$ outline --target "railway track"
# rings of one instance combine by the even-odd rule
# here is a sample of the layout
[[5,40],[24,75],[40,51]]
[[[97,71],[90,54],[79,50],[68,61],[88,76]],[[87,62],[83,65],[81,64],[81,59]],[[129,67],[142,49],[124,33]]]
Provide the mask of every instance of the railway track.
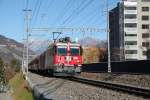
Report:
[[112,83],[108,82],[100,81],[91,80],[84,78],[75,77],[71,77],[67,79],[69,79],[69,80],[78,82],[86,84],[95,86],[100,87],[101,87],[117,91],[128,93],[132,95],[142,96],[142,97],[146,98],[150,98],[150,89],[143,88],[137,87],[126,85]]

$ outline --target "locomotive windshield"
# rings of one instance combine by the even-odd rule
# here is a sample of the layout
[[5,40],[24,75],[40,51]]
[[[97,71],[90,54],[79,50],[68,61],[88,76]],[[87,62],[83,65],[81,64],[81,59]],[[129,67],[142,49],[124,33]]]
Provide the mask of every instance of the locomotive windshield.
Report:
[[67,47],[63,46],[59,47],[58,46],[57,51],[58,55],[67,55]]
[[71,47],[71,51],[70,49],[71,55],[79,55],[80,51],[79,53],[79,48],[77,47]]

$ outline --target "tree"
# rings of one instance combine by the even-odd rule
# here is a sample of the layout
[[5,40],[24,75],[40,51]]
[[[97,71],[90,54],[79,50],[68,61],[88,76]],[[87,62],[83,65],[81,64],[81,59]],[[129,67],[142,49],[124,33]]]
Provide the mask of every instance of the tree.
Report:
[[107,62],[108,58],[108,56],[106,48],[101,49],[103,48],[99,48],[99,54],[100,52],[99,58],[99,62]]
[[1,57],[0,58],[0,84],[7,84],[7,81],[5,76],[5,72],[4,63]]
[[13,60],[12,58],[11,65],[15,72],[19,72],[21,67],[20,68],[21,64],[20,61],[14,58]]

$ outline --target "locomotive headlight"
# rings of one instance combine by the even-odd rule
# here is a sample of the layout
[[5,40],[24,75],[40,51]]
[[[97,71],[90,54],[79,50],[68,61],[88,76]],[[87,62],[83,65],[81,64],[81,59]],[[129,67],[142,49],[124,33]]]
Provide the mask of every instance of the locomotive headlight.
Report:
[[79,57],[74,57],[74,60],[77,60],[78,58]]
[[56,61],[59,62],[61,61],[61,58],[59,57],[57,57]]

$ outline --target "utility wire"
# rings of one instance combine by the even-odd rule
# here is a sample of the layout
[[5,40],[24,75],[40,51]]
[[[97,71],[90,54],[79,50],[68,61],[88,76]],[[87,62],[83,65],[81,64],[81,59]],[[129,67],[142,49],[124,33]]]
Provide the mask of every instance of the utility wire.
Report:
[[[70,10],[74,3],[74,1],[72,0],[68,0],[68,1],[64,7],[61,13],[57,16],[56,21],[55,19],[56,25],[62,18],[63,20],[64,15],[69,11],[67,10]],[[53,23],[54,23],[54,22],[53,21]]]
[[[32,24],[36,22],[35,21],[36,16],[35,16],[37,12],[37,10],[39,7],[38,8],[39,4],[39,2],[42,0],[37,0],[35,4],[35,6],[32,12],[32,14],[31,19],[32,17],[31,24],[34,25]],[[33,22],[33,21],[34,21],[34,22]]]
[[94,0],[89,0],[86,4],[80,7],[79,8],[76,13],[73,13],[70,18],[69,16],[68,19],[63,22],[64,25],[68,20],[68,24],[71,20],[72,22],[73,17],[76,17],[89,6]]
[[77,8],[73,10],[72,14],[67,18],[66,19],[62,24],[64,24],[62,25],[66,24],[66,22],[70,20],[74,17],[76,16],[83,11],[86,7],[86,6],[90,5],[88,4],[92,2],[92,0],[88,1],[88,3],[84,2],[86,1],[84,0],[77,6]]
[[52,6],[55,1],[56,0],[48,0],[49,2],[48,1],[48,6],[45,8],[48,8],[44,11],[47,12],[48,12],[49,8]]
[[[90,22],[94,19],[92,18],[95,18],[96,15],[100,13],[97,12],[100,11],[96,9],[99,9],[99,6],[97,7],[90,12],[86,15],[85,14],[85,18],[80,19],[82,20],[76,21],[77,22],[73,24],[75,24],[79,23],[79,22],[84,24],[84,22],[87,22],[85,23]],[[84,26],[83,24],[82,26]]]
[[50,1],[45,4],[49,4],[45,7],[46,8],[42,10],[46,11],[42,13],[41,18],[39,24],[40,22],[40,26],[42,24],[42,20],[44,20],[44,18],[47,14],[48,12],[49,14],[49,9],[53,4],[55,0],[47,0]]
[[37,9],[37,13],[35,15],[35,22],[32,24],[35,25],[33,24],[37,22],[37,20],[39,13],[42,3],[42,0],[40,0],[40,1],[39,5]]
[[75,13],[76,15],[77,10],[81,8],[81,7],[85,2],[85,0],[84,0],[82,1],[81,2],[77,7],[78,8],[76,8],[72,11],[71,15],[66,18],[62,23],[63,26]]
[[[42,0],[40,0],[37,7],[36,13],[34,14],[35,16],[34,21],[32,25],[33,28],[36,23],[39,15],[40,9],[43,3]],[[48,2],[48,6],[46,8],[48,9],[45,9],[45,12],[48,12],[49,8],[50,6],[51,8],[52,3],[53,5],[54,0],[52,0]],[[40,22],[40,24],[42,20],[41,18]],[[45,13],[45,15],[46,15],[46,14]]]

